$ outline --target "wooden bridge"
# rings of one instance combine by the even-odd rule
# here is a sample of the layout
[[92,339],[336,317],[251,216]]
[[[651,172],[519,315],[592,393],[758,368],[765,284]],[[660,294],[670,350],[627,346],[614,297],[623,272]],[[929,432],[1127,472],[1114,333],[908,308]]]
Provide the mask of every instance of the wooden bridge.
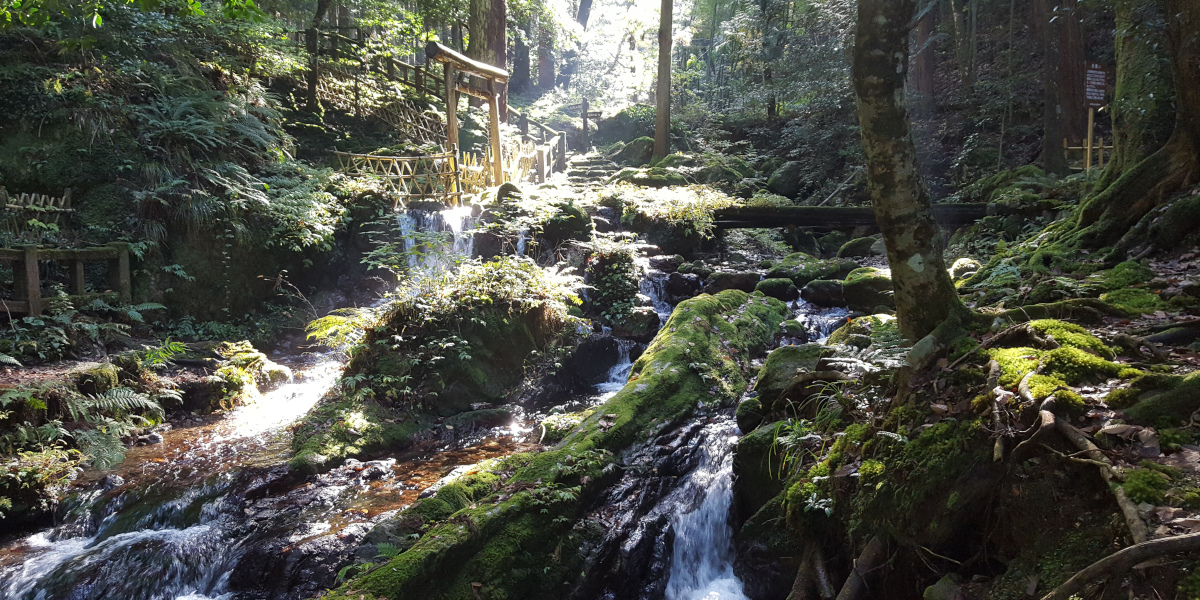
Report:
[[0,262],[10,262],[13,266],[14,300],[0,300],[0,309],[9,314],[41,315],[44,307],[42,299],[39,261],[65,261],[70,263],[69,271],[70,281],[68,289],[70,297],[77,299],[87,298],[84,265],[86,261],[106,261],[108,265],[108,278],[109,290],[97,295],[111,297],[121,303],[128,304],[131,300],[130,254],[128,243],[113,243],[106,246],[78,249],[44,249],[34,245],[0,249]]
[[[798,206],[794,207],[736,207],[718,210],[714,215],[714,225],[720,229],[798,227],[825,228],[877,227],[874,211],[871,207],[819,207]],[[1004,208],[994,204],[978,203],[961,204],[933,204],[934,219],[945,229],[954,229],[976,221],[990,214],[1005,214]]]

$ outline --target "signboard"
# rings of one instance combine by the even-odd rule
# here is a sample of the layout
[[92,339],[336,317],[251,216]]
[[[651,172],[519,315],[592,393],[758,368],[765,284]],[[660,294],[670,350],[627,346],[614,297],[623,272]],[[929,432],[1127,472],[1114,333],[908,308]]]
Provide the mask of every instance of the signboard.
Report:
[[1084,96],[1086,108],[1103,108],[1106,104],[1107,71],[1103,64],[1092,62],[1085,62],[1085,92]]

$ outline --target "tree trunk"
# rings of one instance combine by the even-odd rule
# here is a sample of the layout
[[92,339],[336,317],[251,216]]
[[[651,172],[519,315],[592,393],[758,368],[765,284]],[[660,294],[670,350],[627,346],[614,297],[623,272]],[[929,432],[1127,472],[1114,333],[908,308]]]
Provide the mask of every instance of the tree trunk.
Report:
[[531,74],[531,61],[530,50],[522,36],[514,36],[514,45],[513,68],[510,81],[510,86],[514,93],[523,93],[529,90],[532,81]]
[[657,85],[656,94],[656,116],[655,137],[653,155],[656,159],[664,157],[670,152],[670,112],[671,90],[671,67],[673,20],[673,0],[662,0],[658,38],[659,46]]
[[1150,210],[1166,201],[1182,188],[1200,182],[1200,8],[1194,0],[1163,0],[1171,53],[1171,67],[1176,93],[1176,118],[1174,131],[1165,145],[1122,175],[1102,192],[1086,200],[1080,208],[1078,226],[1085,228],[1079,241],[1087,246],[1101,246],[1111,243],[1127,231]]
[[927,116],[933,113],[934,105],[933,99],[934,79],[934,50],[929,42],[936,30],[936,11],[930,10],[918,21],[915,50],[916,54],[914,58],[911,79],[912,88],[916,95],[914,103],[914,113],[920,116]]
[[539,25],[539,32],[538,59],[538,89],[542,91],[547,91],[553,88],[555,79],[553,51],[553,42],[550,30],[543,25]]
[[1061,51],[1061,97],[1064,109],[1064,127],[1066,135],[1073,145],[1086,138],[1087,112],[1084,96],[1084,85],[1086,52],[1082,22],[1083,9],[1077,4],[1077,0],[1066,0],[1060,5],[1061,35],[1060,45]]
[[1123,174],[1162,146],[1170,136],[1172,120],[1168,118],[1174,102],[1173,82],[1169,67],[1170,61],[1168,48],[1159,42],[1158,30],[1165,19],[1160,2],[1140,0],[1115,0],[1116,33],[1115,38],[1116,70],[1115,93],[1108,109],[1113,123],[1113,152],[1096,189],[1105,189]]
[[905,88],[909,58],[908,28],[916,9],[916,0],[859,0],[852,76],[857,99],[863,146],[868,170],[868,187],[879,227],[883,234],[891,269],[900,331],[909,340],[919,340],[946,321],[959,319],[967,314],[944,265],[941,233],[934,219],[929,199],[919,177],[915,147],[910,133]]
[[[487,31],[489,56],[487,62],[501,69],[508,70],[507,55],[507,29],[506,0],[491,0],[491,6],[487,16]],[[508,92],[508,85],[498,85],[498,91],[499,117],[502,122],[507,122],[508,118],[507,100]]]
[[581,0],[576,17],[577,21],[582,28],[586,30],[592,6],[592,0]]
[[1069,174],[1067,162],[1062,147],[1064,136],[1062,95],[1061,91],[1062,73],[1062,59],[1060,51],[1061,27],[1062,18],[1054,14],[1054,6],[1052,0],[1039,0],[1041,20],[1043,30],[1044,66],[1043,80],[1044,90],[1043,142],[1041,162],[1046,173],[1063,177]]
[[[489,38],[487,34],[488,14],[490,6],[490,0],[469,0],[468,9],[468,40],[466,54],[469,58],[490,63]],[[482,106],[482,100],[470,95],[467,100],[470,106],[477,107]],[[483,87],[477,80],[476,85]]]

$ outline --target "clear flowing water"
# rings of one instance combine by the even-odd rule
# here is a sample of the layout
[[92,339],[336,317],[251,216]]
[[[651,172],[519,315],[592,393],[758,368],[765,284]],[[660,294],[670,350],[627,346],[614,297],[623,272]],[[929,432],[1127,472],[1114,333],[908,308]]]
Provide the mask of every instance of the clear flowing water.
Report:
[[596,385],[596,389],[601,395],[603,401],[608,399],[626,385],[632,368],[632,350],[637,346],[636,342],[624,339],[618,339],[618,361],[609,369],[605,381]]
[[739,434],[736,424],[727,416],[707,426],[702,433],[701,457],[698,466],[665,501],[692,506],[691,510],[676,514],[672,521],[675,537],[670,573],[666,589],[666,600],[746,600],[742,583],[733,570],[732,530],[729,521],[732,498],[732,451]]
[[249,532],[240,527],[243,515],[233,494],[238,470],[260,463],[280,464],[287,455],[286,426],[309,410],[332,385],[340,371],[340,361],[325,357],[300,372],[294,381],[230,412],[226,418],[205,425],[168,431],[162,444],[133,449],[118,473],[132,485],[107,494],[97,490],[83,492],[67,502],[74,505],[61,525],[25,538],[6,550],[0,566],[0,596],[10,600],[97,599],[106,598],[198,600],[229,597],[225,586],[233,565],[244,549],[241,543]]
[[[472,257],[474,238],[472,229],[475,220],[470,206],[461,206],[438,211],[406,210],[396,213],[397,230],[403,242],[403,249],[407,254],[408,266],[411,270],[432,273],[451,269],[458,260]],[[448,239],[443,238],[443,234],[449,234]]]

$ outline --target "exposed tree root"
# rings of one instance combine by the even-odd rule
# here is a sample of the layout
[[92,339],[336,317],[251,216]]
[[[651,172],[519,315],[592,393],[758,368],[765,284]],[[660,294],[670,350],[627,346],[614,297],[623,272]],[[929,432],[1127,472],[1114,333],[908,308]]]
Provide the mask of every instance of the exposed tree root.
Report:
[[887,544],[880,536],[875,536],[869,541],[855,561],[851,570],[835,600],[856,600],[867,597],[869,587],[865,579],[868,574],[882,566],[888,559]]
[[1121,576],[1132,567],[1144,561],[1164,555],[1175,553],[1200,551],[1200,533],[1189,534],[1148,541],[1142,541],[1123,549],[1096,562],[1077,573],[1061,585],[1042,598],[1042,600],[1066,600],[1084,589],[1084,587],[1099,580]]
[[[1012,454],[1013,464],[1018,464],[1031,457],[1031,453],[1051,435],[1056,430],[1057,419],[1053,413],[1054,399],[1051,395],[1042,404],[1039,411],[1040,427],[1030,436],[1017,445]],[[1022,382],[1022,386],[1026,387],[1028,376]]]
[[1141,518],[1134,503],[1128,498],[1123,487],[1114,484],[1114,480],[1120,480],[1117,472],[1107,457],[1079,430],[1063,420],[1058,420],[1056,424],[1058,431],[1080,450],[1085,458],[1104,464],[1099,469],[1101,477],[1109,486],[1121,510],[1134,542],[1140,544],[1148,539],[1149,533],[1145,523]]
[[993,462],[1002,462],[1005,452],[1007,429],[1002,420],[1002,406],[999,400],[1004,391],[999,389],[998,385],[1001,374],[1001,367],[997,361],[991,360],[988,365],[989,372],[986,389],[991,390],[993,403],[992,410],[993,420],[996,436],[993,453]]
[[1100,323],[1105,316],[1122,317],[1128,317],[1127,313],[1120,309],[1095,298],[1079,298],[1050,303],[1030,305],[1008,310],[992,315],[980,315],[985,318],[999,318],[1003,320],[1020,323],[1033,320],[1046,319],[1070,320],[1088,323]]

